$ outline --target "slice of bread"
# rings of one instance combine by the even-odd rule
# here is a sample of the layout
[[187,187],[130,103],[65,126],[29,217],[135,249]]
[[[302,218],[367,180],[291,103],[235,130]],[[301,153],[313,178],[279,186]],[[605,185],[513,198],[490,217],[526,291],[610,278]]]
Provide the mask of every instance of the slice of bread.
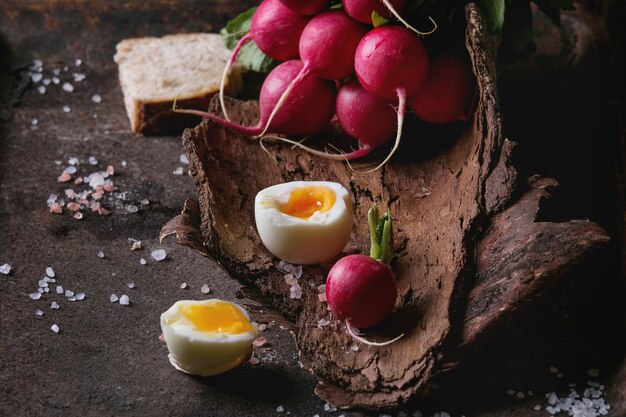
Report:
[[[218,92],[222,73],[231,52],[223,45],[220,34],[194,33],[170,35],[159,38],[152,37],[136,38],[124,40],[117,45],[114,60],[118,65],[120,82],[124,96],[124,100],[132,131],[145,135],[172,134],[180,133],[183,128],[193,126],[199,122],[198,117],[174,113],[171,109],[176,98],[178,108],[189,108],[207,110],[211,96]],[[238,65],[234,65],[226,84],[228,94],[233,95],[242,87],[242,68]]]

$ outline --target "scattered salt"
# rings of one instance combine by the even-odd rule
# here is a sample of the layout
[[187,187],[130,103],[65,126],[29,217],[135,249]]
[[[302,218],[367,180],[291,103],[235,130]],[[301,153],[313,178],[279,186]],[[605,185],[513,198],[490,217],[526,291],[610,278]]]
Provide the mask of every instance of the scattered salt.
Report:
[[77,172],[77,168],[74,166],[70,166],[66,168],[65,171],[72,175],[76,173]]
[[44,288],[41,288],[41,287],[37,289],[37,292],[40,293],[44,293]]
[[70,93],[74,91],[74,89],[73,85],[68,82],[65,82],[62,87],[63,90]]
[[102,99],[100,95],[98,94],[94,94],[91,98],[92,102],[97,103],[101,103]]
[[131,242],[131,246],[130,250],[133,251],[141,250],[142,248],[142,242],[139,240],[134,239],[132,238],[128,238],[129,242]]
[[281,413],[285,411],[284,407],[281,405],[276,408],[276,412]]
[[89,186],[95,189],[101,186],[104,186],[105,180],[103,174],[98,172],[99,173],[94,173],[89,176],[88,180],[89,182]]
[[31,79],[33,83],[37,83],[41,81],[43,77],[44,76],[40,73],[35,73],[31,75]]
[[540,411],[541,409],[541,405],[539,404],[536,405],[532,408],[536,411]]
[[71,108],[69,106],[65,105],[62,109],[64,113],[68,113],[71,112]]
[[51,79],[47,78],[43,79],[43,83],[46,87],[47,86],[51,84]]
[[43,288],[48,287],[48,283],[45,279],[41,279],[38,283],[39,287]]
[[260,347],[266,344],[267,342],[267,338],[261,337],[259,338],[258,338],[253,341],[253,345],[257,347]]
[[102,251],[98,251],[97,253],[97,257],[102,258],[106,257],[105,256],[104,252]]
[[61,71],[61,69],[60,68],[56,68],[52,70],[53,74],[57,76],[60,75]]
[[89,164],[92,165],[97,165],[98,161],[97,160],[94,156],[90,156],[88,159]]
[[318,321],[317,327],[321,329],[330,324],[330,321],[327,320],[323,318]]
[[52,82],[57,85],[60,83],[60,79],[58,77],[54,76],[53,78],[52,76]]
[[337,411],[337,408],[327,403],[324,406],[324,411],[330,412],[334,412]]
[[64,171],[58,178],[57,181],[60,182],[67,182],[71,180],[72,179],[70,174],[68,172]]
[[75,82],[79,82],[79,83],[85,80],[86,79],[86,75],[82,73],[73,73],[73,78]]
[[508,389],[507,392],[508,395],[515,395],[515,390],[511,389]]
[[127,282],[127,286],[130,290],[131,289],[135,288],[135,284],[131,282],[129,282],[128,284]]
[[74,292],[70,290],[66,290],[64,294],[66,297],[70,297],[74,296]]
[[119,303],[122,305],[129,305],[129,297],[126,295],[122,295],[119,300]]
[[6,263],[0,266],[0,273],[5,274],[3,275],[7,275],[10,273],[12,266],[7,263]]
[[46,87],[42,85],[37,88],[38,92],[42,95],[46,93]]
[[119,299],[119,297],[115,294],[111,294],[110,297],[110,302],[114,303],[118,301]]
[[206,294],[210,293],[210,287],[206,284],[204,284],[201,288],[201,293]]
[[167,255],[165,250],[161,249],[156,249],[158,250],[154,250],[151,254],[152,258],[156,260],[157,261],[163,261],[166,257]]
[[182,289],[186,289],[187,287],[187,282],[186,284],[185,282],[181,284],[180,287]]
[[126,211],[129,213],[134,213],[138,212],[138,208],[136,205],[132,204],[129,204],[125,206]]
[[54,324],[51,326],[51,330],[55,333],[59,333],[59,329],[60,330],[58,325],[57,324]]
[[85,294],[83,293],[78,293],[77,295],[76,293],[75,299],[79,301],[83,300],[85,298]]
[[518,393],[517,391],[516,397],[520,399],[524,399],[525,398],[525,394],[523,392],[519,391]]
[[37,311],[36,309],[35,315],[39,317],[43,316],[44,312],[43,311],[38,309]]
[[290,287],[290,298],[296,299],[300,299],[302,296],[302,290],[301,286],[297,283]]
[[183,167],[177,167],[173,172],[174,175],[183,175],[184,172]]
[[143,258],[140,259],[140,264],[142,265],[146,265],[147,261]]
[[53,309],[59,309],[60,307],[60,305],[55,301],[52,302],[50,307]]
[[184,164],[189,164],[189,161],[186,155],[185,154],[181,154],[179,158],[179,161]]
[[48,277],[53,278],[55,277],[55,273],[52,267],[47,267],[45,272]]
[[78,67],[82,65],[82,60],[80,59],[76,59],[75,63],[75,67],[76,66]]
[[41,294],[40,292],[37,292],[29,294],[29,297],[34,300],[37,300],[41,298]]
[[63,287],[59,285],[59,286],[56,287],[56,293],[59,294],[63,294],[64,292],[64,291]]
[[554,366],[550,366],[550,372],[554,374],[558,373],[559,372],[558,368],[557,368]]
[[359,346],[355,344],[354,344],[349,348],[354,352],[358,352],[359,350]]

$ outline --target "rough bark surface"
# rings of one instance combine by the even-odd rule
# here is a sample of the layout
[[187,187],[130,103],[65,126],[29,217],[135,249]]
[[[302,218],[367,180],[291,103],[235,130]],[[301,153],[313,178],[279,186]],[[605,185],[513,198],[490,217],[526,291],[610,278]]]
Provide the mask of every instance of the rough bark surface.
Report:
[[[496,41],[483,32],[480,16],[474,6],[468,6],[466,44],[478,82],[479,98],[473,122],[446,148],[430,153],[428,158],[417,159],[405,156],[419,153],[405,140],[402,155],[377,172],[366,174],[355,173],[345,164],[318,158],[281,144],[266,143],[267,153],[262,151],[257,141],[224,130],[207,121],[184,133],[183,142],[198,190],[200,219],[192,203],[187,203],[184,213],[165,227],[163,235],[176,233],[179,241],[215,258],[235,277],[258,288],[281,312],[296,322],[296,331],[301,363],[321,380],[316,391],[321,398],[338,407],[389,408],[407,402],[419,391],[427,388],[432,378],[446,366],[446,357],[456,346],[460,332],[466,344],[480,339],[491,324],[513,313],[519,297],[530,293],[513,289],[484,262],[479,264],[479,277],[468,303],[468,317],[462,330],[464,283],[475,272],[474,249],[481,224],[507,205],[518,178],[509,160],[515,144],[503,139],[496,87],[495,60]],[[400,333],[406,334],[397,343],[381,348],[357,346],[318,298],[318,287],[330,265],[306,267],[300,280],[303,291],[302,298],[292,298],[277,260],[264,249],[254,227],[253,201],[257,191],[274,184],[293,180],[329,180],[341,183],[352,192],[356,223],[350,241],[344,252],[367,252],[369,243],[366,214],[372,203],[390,207],[395,221],[393,266],[398,278],[399,296],[394,317],[366,334],[371,339],[387,339]],[[496,217],[489,240],[478,249],[485,257],[521,249],[520,244],[510,248],[505,218]],[[235,103],[229,113],[232,119],[246,125],[255,124],[258,110],[255,102]],[[534,216],[523,216],[514,226],[521,228],[534,223]],[[200,221],[201,236],[193,229],[193,223]],[[550,224],[546,229],[558,234],[561,229]],[[321,318],[330,321],[328,326],[317,326]],[[563,243],[573,238],[570,234],[563,236]],[[526,282],[513,279],[513,285]],[[528,210],[521,202],[516,207]],[[583,256],[584,249],[573,256]]]

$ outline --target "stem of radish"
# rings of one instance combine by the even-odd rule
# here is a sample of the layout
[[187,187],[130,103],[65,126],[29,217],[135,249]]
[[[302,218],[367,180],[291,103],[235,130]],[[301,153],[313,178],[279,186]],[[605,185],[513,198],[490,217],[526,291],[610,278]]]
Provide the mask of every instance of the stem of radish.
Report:
[[232,66],[241,48],[247,41],[251,39],[250,33],[249,33],[242,37],[233,50],[225,66],[220,83],[219,98],[222,111],[224,115],[224,119],[227,121],[230,121],[225,104],[224,98],[224,94],[225,82]]
[[377,206],[372,206],[368,212],[368,224],[370,232],[371,242],[370,253],[370,257],[388,265],[391,261],[392,255],[391,230],[391,218],[389,209],[388,208],[383,217],[379,219],[379,212]]

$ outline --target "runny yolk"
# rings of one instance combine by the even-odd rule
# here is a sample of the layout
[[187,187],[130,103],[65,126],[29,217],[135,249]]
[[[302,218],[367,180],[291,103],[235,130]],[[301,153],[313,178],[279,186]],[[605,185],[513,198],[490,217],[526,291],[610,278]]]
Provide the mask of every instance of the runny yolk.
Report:
[[200,331],[207,332],[216,333],[239,334],[251,330],[252,327],[249,321],[239,309],[230,304],[222,302],[217,302],[209,304],[198,304],[188,305],[181,307],[181,313],[187,317]]
[[335,202],[335,194],[330,188],[323,186],[307,186],[294,189],[290,194],[288,202],[280,208],[281,212],[296,217],[304,219],[309,219],[316,211],[325,212],[331,209]]

